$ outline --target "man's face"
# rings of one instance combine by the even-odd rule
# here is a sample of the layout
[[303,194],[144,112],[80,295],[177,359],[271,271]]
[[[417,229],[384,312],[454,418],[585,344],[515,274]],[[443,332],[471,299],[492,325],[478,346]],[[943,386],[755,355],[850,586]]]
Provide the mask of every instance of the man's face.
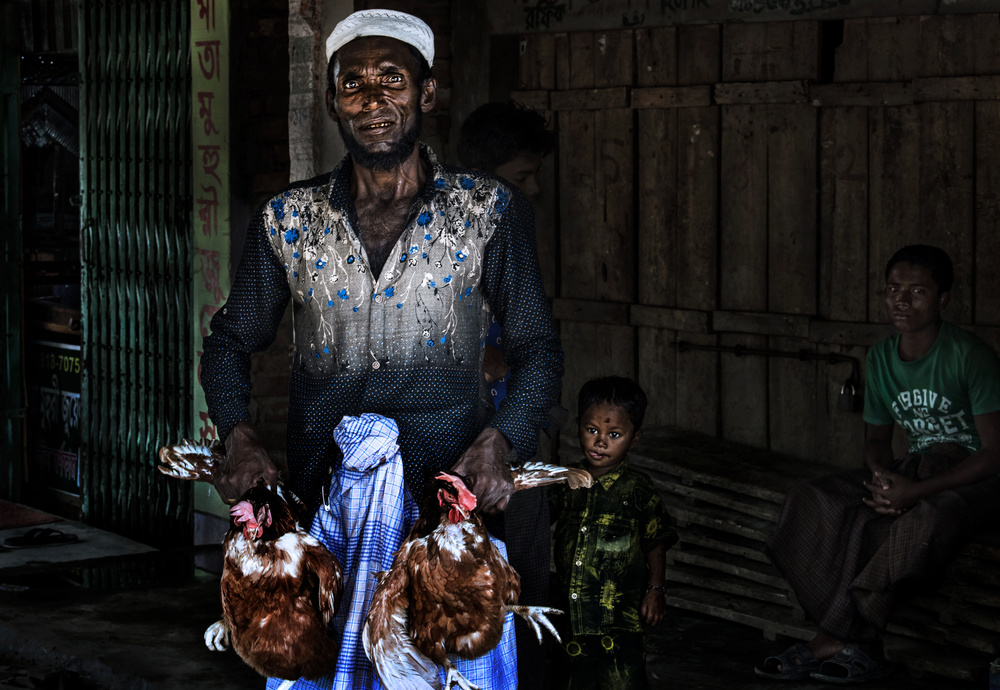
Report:
[[933,279],[929,268],[919,265],[906,262],[901,262],[894,265],[889,271],[884,297],[890,321],[900,333],[918,333],[930,328],[936,328],[941,318],[941,313],[948,302],[950,293],[941,293]]
[[531,202],[540,196],[541,190],[537,177],[537,173],[542,163],[542,155],[526,150],[518,153],[513,159],[499,166],[494,170],[494,174],[504,179],[517,187]]
[[364,37],[354,40],[339,49],[335,58],[334,73],[336,94],[327,94],[328,110],[338,124],[348,150],[357,163],[368,168],[386,170],[398,165],[411,154],[420,133],[422,114],[431,110],[435,102],[436,84],[432,78],[421,84],[417,82],[419,65],[406,44],[395,39],[384,37]]

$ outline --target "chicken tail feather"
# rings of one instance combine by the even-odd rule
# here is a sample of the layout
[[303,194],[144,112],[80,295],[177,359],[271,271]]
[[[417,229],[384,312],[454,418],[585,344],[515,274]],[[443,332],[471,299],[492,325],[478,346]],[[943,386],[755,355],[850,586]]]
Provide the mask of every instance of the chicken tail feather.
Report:
[[525,462],[521,467],[513,469],[514,485],[514,491],[565,482],[570,489],[589,488],[593,482],[592,476],[586,470],[579,468],[572,468],[538,462]]
[[366,620],[362,637],[365,650],[386,690],[440,690],[440,684],[436,665],[416,648],[407,630],[407,613],[405,609],[394,611],[388,628],[376,634],[371,629],[371,619]]
[[410,635],[407,591],[408,579],[404,571],[397,567],[397,561],[406,554],[405,546],[396,555],[392,570],[379,577],[362,632],[362,639],[366,655],[373,664],[385,690],[440,690],[438,671],[436,664],[418,649]]
[[156,468],[163,474],[176,478],[211,482],[214,468],[224,460],[224,447],[219,441],[213,441],[209,444],[183,439],[180,443],[172,445],[161,447],[158,454],[160,464]]

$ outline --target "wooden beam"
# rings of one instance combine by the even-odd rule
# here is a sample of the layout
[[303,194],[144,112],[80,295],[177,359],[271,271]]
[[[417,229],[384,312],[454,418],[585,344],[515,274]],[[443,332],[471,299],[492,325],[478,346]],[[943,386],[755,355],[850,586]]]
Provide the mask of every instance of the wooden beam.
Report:
[[914,101],[912,85],[908,82],[866,82],[864,83],[842,83],[814,85],[809,88],[809,99],[813,105],[819,107],[842,106],[890,106],[909,105]]
[[669,329],[693,333],[710,333],[709,312],[643,305],[632,305],[629,314],[629,323],[634,326],[640,326]]
[[527,107],[540,112],[546,111],[550,109],[550,91],[544,90],[527,90],[523,91],[510,91],[510,97],[511,99]]
[[712,315],[713,329],[717,332],[724,332],[745,333],[804,338],[808,338],[811,319],[807,316],[731,311],[714,311]]
[[805,103],[809,100],[808,82],[803,80],[792,81],[729,83],[722,83],[714,85],[714,99],[716,104],[723,105],[752,104]]
[[552,310],[554,318],[561,320],[595,323],[610,325],[627,325],[629,321],[629,305],[625,303],[593,300],[584,300],[557,298],[552,301]]
[[893,332],[888,324],[873,324],[850,322],[843,322],[821,321],[816,320],[810,323],[808,339],[815,343],[842,345],[861,345],[870,346],[887,337]]
[[1000,76],[994,75],[987,76],[928,78],[913,79],[914,101],[988,100],[1000,100]]
[[676,108],[699,107],[712,105],[712,86],[708,85],[698,86],[635,88],[632,92],[632,108]]
[[622,108],[629,107],[629,88],[623,86],[598,89],[577,89],[552,92],[550,98],[552,110],[560,111],[571,110],[598,110]]

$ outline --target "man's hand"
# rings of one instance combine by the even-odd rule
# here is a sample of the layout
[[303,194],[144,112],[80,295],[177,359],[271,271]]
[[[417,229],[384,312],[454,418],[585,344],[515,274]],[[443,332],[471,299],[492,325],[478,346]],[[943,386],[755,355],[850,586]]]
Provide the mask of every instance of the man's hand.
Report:
[[451,473],[463,477],[468,487],[476,496],[479,509],[486,513],[501,513],[506,507],[513,490],[513,478],[506,460],[512,446],[498,429],[491,427],[486,427],[451,469]]
[[900,515],[920,500],[919,482],[881,468],[873,470],[873,479],[869,482],[865,482],[864,486],[873,494],[862,499],[865,504],[873,508],[880,514],[893,515]]
[[251,425],[241,420],[232,430],[225,441],[226,461],[216,469],[213,478],[213,483],[220,496],[226,503],[231,504],[237,500],[261,478],[273,489],[277,484],[278,470],[263,447]]

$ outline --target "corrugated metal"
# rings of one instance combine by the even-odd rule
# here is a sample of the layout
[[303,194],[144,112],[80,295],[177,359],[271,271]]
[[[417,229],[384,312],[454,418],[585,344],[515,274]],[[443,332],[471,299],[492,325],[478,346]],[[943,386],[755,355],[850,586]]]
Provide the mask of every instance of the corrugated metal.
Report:
[[78,25],[78,0],[17,0],[20,7],[20,43],[24,53],[51,52],[71,52],[77,50]]
[[189,26],[188,1],[89,0],[80,6],[82,209],[84,359],[82,476],[85,518],[89,523],[162,547],[190,542],[192,511],[190,486],[161,476],[155,468],[157,449],[190,434],[192,353],[190,333],[191,197]]

